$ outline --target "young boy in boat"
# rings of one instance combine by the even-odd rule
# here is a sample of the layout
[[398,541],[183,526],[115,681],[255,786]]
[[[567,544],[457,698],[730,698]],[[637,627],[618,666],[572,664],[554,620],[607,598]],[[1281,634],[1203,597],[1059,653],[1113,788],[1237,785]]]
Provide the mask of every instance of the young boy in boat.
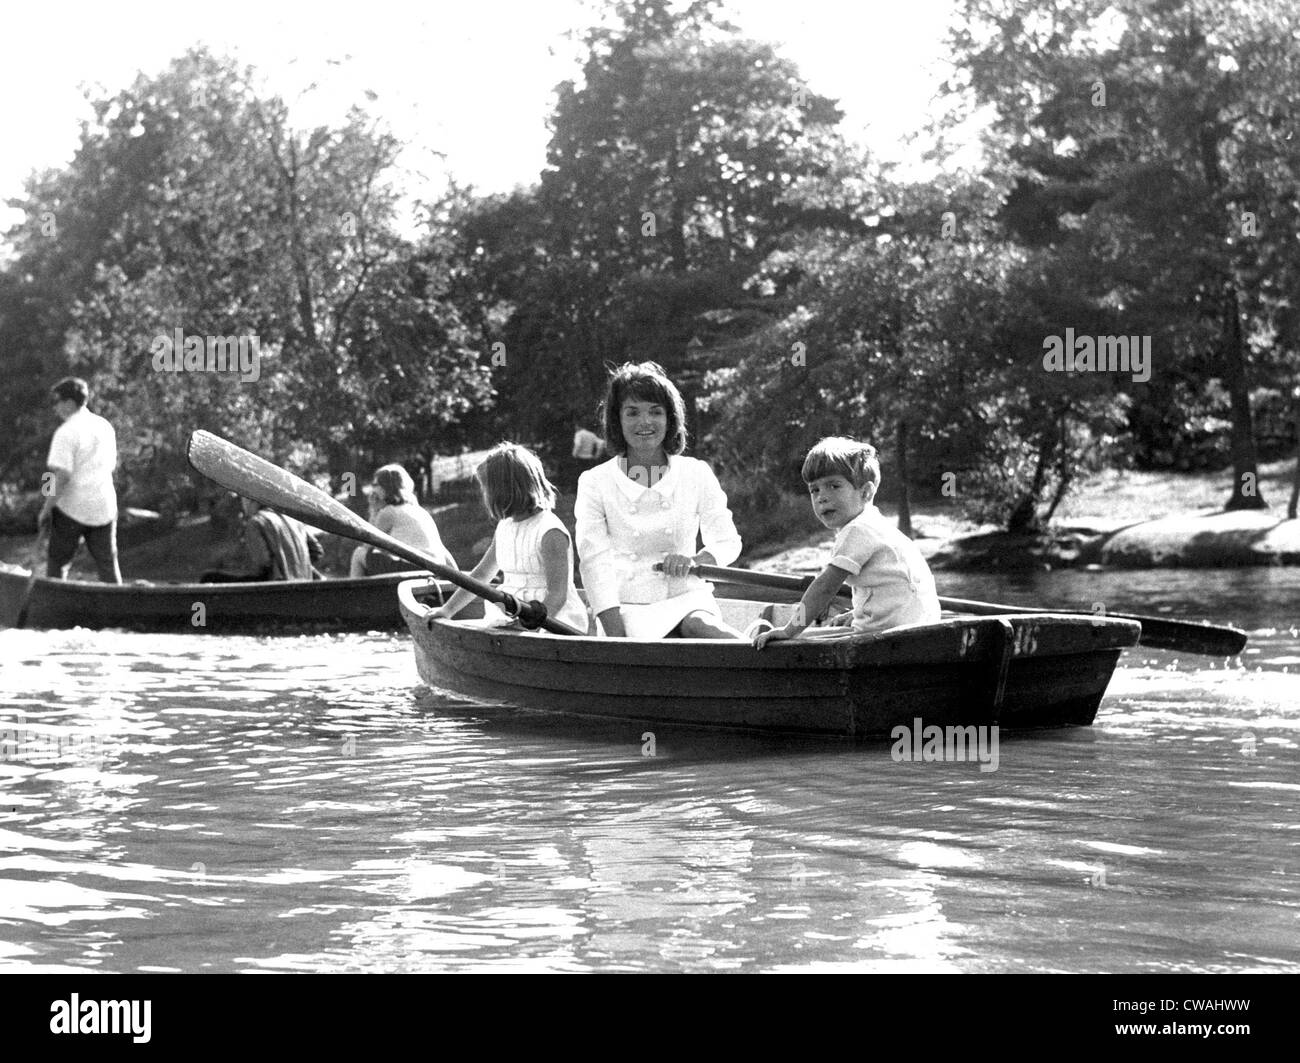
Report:
[[[571,535],[554,512],[556,493],[538,457],[522,445],[503,443],[493,448],[475,471],[485,507],[497,523],[493,539],[471,576],[483,582],[502,572],[504,589],[521,601],[539,600],[545,607],[547,615],[584,633],[589,629],[589,615],[575,587]],[[468,591],[459,588],[443,606],[433,611],[433,616],[451,619],[475,597]],[[501,610],[490,604],[485,625],[504,626],[514,621]]]
[[853,607],[815,634],[823,636],[884,631],[898,626],[936,622],[941,614],[933,576],[915,544],[885,520],[873,501],[880,482],[880,467],[874,446],[844,437],[827,437],[818,442],[807,455],[801,472],[815,513],[824,526],[836,532],[831,558],[804,595],[791,620],[783,626],[754,634],[753,643],[760,650],[769,642],[801,637],[810,623],[825,615],[841,586],[847,582],[852,589]]

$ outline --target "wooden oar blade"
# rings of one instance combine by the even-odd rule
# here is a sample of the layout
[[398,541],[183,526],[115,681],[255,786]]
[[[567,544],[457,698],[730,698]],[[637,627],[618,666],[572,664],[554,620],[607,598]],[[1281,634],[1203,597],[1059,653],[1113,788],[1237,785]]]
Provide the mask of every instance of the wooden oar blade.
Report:
[[[1214,656],[1233,656],[1241,652],[1249,639],[1245,632],[1235,628],[1142,615],[1112,612],[1097,615],[1122,620],[1133,620],[1142,623],[1141,646]],[[1071,610],[1053,610],[941,597],[940,602],[944,609],[977,615],[1005,615],[1009,612],[1071,614]]]
[[192,433],[187,450],[188,461],[197,471],[222,486],[326,532],[378,547],[441,575],[446,569],[427,554],[393,538],[367,522],[325,492],[283,469],[211,433],[200,430]]
[[[328,494],[285,470],[209,432],[199,430],[192,433],[187,448],[188,461],[198,472],[222,486],[322,530],[374,546],[400,557],[490,601],[506,602],[508,597],[496,589],[443,564],[429,555],[388,535],[361,518]],[[574,635],[586,634],[548,616],[540,603],[527,602],[519,612],[521,619],[557,634]]]
[[188,463],[204,476],[240,495],[254,500],[327,532],[363,541],[369,537],[360,518],[323,491],[267,461],[209,432],[199,430],[192,433],[187,448]]
[[1132,616],[1120,613],[1110,613],[1106,616],[1122,619],[1136,619],[1142,624],[1141,644],[1149,647],[1214,656],[1230,657],[1241,653],[1248,641],[1247,632],[1231,627],[1169,620],[1147,616]]

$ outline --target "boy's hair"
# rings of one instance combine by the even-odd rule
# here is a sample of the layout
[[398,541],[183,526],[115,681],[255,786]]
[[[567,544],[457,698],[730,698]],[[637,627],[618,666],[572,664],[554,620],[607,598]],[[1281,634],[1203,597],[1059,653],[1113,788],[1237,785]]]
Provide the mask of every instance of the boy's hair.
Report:
[[543,510],[555,509],[556,490],[547,477],[542,463],[534,453],[525,447],[511,443],[501,443],[492,449],[474,472],[483,489],[485,504],[491,516],[496,520],[529,516]]
[[668,455],[681,454],[686,446],[685,406],[681,394],[658,363],[648,361],[640,363],[625,363],[611,374],[601,409],[606,447],[615,456],[625,455],[628,449],[621,425],[621,406],[629,399],[663,405],[667,414],[667,426],[663,445]]
[[412,478],[402,465],[394,463],[379,468],[375,473],[372,481],[381,499],[385,505],[418,504]]
[[873,498],[881,478],[880,466],[876,450],[872,445],[845,437],[827,437],[820,440],[808,453],[802,467],[802,477],[806,484],[834,474],[842,476],[859,489],[871,485]]
[[67,377],[57,382],[51,389],[52,394],[60,401],[67,400],[73,401],[78,407],[86,406],[89,396],[89,387],[84,379],[73,377]]

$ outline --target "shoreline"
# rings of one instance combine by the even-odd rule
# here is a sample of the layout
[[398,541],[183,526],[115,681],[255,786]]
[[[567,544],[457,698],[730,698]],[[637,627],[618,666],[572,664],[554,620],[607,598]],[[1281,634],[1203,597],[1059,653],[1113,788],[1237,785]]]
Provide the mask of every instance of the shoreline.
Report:
[[[1006,572],[1045,571],[1064,568],[1087,570],[1268,567],[1300,564],[1300,520],[1289,520],[1269,510],[1209,511],[1179,514],[1152,520],[1129,521],[1106,518],[1076,518],[1057,524],[1039,535],[1017,535],[987,527],[971,531],[930,534],[935,530],[924,517],[915,521],[915,542],[935,572]],[[823,531],[810,534],[804,542],[785,545],[752,559],[751,566],[763,571],[819,572],[833,537]]]
[[[1270,509],[1232,511],[1206,509],[1150,519],[1071,516],[1037,535],[1014,535],[990,525],[979,527],[958,520],[949,508],[914,510],[914,540],[935,572],[1029,572],[1067,568],[1087,570],[1187,568],[1232,568],[1300,565],[1300,523]],[[169,531],[154,535],[136,526],[119,551],[126,580],[187,581],[207,567],[222,567],[238,550],[238,541],[215,539],[206,518],[190,517]],[[741,558],[739,565],[762,571],[814,573],[821,569],[833,536],[823,528],[813,528],[805,535],[759,546]],[[473,503],[428,507],[436,515],[442,537],[462,565],[472,566],[491,532],[491,524]],[[34,536],[0,536],[0,562],[44,570],[44,553]],[[324,535],[334,575],[346,574],[346,560],[354,544]],[[89,557],[83,547],[74,563],[73,578],[96,579]],[[562,496],[556,512],[572,526],[572,497]]]

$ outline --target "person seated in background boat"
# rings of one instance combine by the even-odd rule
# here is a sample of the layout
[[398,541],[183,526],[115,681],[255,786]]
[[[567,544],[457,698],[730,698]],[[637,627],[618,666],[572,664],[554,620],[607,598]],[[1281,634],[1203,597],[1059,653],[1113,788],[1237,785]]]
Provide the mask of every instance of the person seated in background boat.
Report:
[[[723,622],[710,585],[690,573],[693,564],[726,565],[738,558],[742,544],[719,481],[705,462],[683,455],[687,438],[684,403],[679,391],[656,362],[627,363],[610,375],[603,406],[605,437],[611,459],[580,475],[575,510],[580,567],[589,603],[606,636],[655,639],[670,636],[718,639],[742,638],[742,634]],[[697,552],[697,537],[704,542]]]
[[807,455],[802,470],[814,512],[823,525],[837,533],[829,562],[805,593],[791,620],[782,627],[757,632],[752,639],[759,650],[769,642],[801,637],[811,623],[825,616],[841,586],[847,582],[852,589],[853,609],[830,620],[830,626],[807,634],[824,635],[878,632],[905,625],[937,622],[941,614],[933,576],[917,545],[888,523],[873,502],[882,475],[875,448],[869,444],[842,437],[827,437],[818,442]]
[[[418,504],[413,479],[401,464],[388,464],[376,470],[368,495],[370,522],[382,531],[403,543],[424,551],[445,567],[456,568],[456,562],[443,543],[434,518]],[[359,546],[351,555],[350,576],[354,578],[413,569],[412,563],[375,547]]]
[[306,580],[325,578],[314,566],[323,557],[323,549],[316,533],[297,520],[248,498],[241,499],[245,519],[244,544],[252,569],[241,573],[204,572],[200,582],[213,583]]
[[[589,630],[589,617],[574,583],[574,567],[570,534],[554,512],[556,492],[537,456],[525,447],[504,442],[491,450],[476,470],[484,506],[497,523],[493,539],[471,576],[484,583],[500,573],[504,574],[501,588],[523,602],[536,600],[545,606],[547,615],[584,633]],[[476,596],[459,588],[444,605],[433,611],[433,616],[451,619]],[[502,610],[490,604],[486,625],[499,626],[515,622]]]

